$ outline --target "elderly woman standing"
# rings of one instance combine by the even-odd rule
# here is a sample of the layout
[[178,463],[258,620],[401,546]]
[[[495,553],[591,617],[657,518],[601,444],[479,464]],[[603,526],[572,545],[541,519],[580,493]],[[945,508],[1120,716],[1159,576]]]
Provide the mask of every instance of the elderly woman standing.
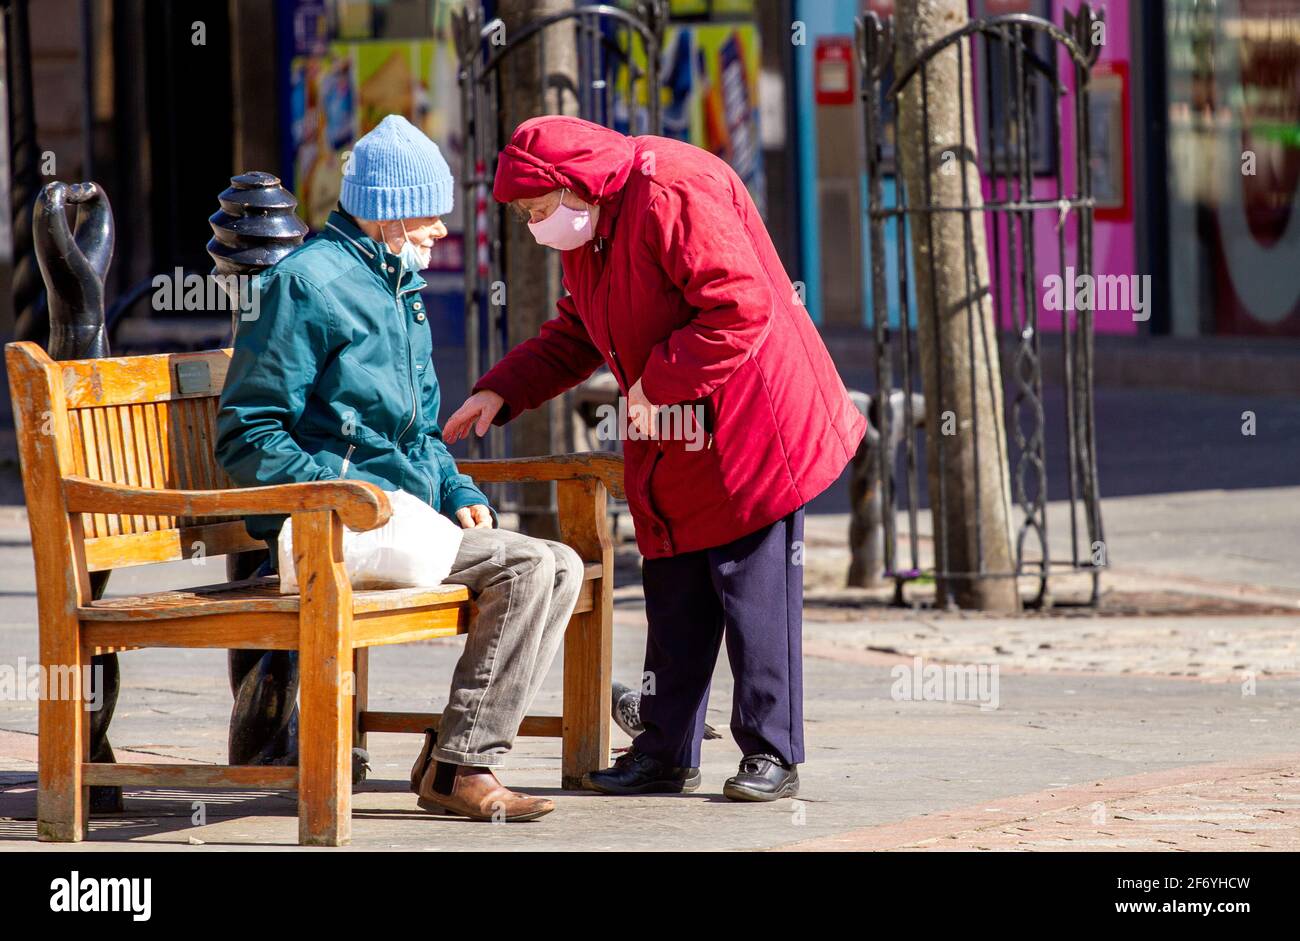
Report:
[[[854,407],[743,183],[725,162],[690,144],[653,136],[630,137],[579,119],[557,116],[522,123],[500,157],[493,195],[522,213],[537,241],[561,251],[567,295],[537,336],[518,345],[480,380],[443,429],[449,443],[538,406],[587,378],[603,361],[616,378],[637,431],[626,440],[626,491],[640,549],[649,629],[645,659],[647,693],[640,704],[644,730],[613,767],[587,776],[589,788],[613,794],[691,791],[699,786],[700,749],[711,677],[724,638],[735,683],[730,729],[744,756],[723,792],[733,800],[770,800],[798,793],[798,766],[803,760],[801,641],[803,506],[838,478],[865,434],[865,420]],[[661,435],[656,413],[668,406],[702,420],[708,443]]]

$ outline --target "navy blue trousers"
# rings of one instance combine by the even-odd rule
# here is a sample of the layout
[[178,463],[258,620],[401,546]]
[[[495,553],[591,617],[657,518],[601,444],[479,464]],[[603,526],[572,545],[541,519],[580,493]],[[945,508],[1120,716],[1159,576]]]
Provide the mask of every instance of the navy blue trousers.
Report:
[[674,766],[698,767],[711,678],[724,638],[735,684],[730,729],[743,754],[770,753],[793,765],[804,762],[802,684],[803,507],[786,517],[758,531],[722,546],[643,562],[643,581],[649,625],[640,709],[644,730],[633,741],[634,750]]

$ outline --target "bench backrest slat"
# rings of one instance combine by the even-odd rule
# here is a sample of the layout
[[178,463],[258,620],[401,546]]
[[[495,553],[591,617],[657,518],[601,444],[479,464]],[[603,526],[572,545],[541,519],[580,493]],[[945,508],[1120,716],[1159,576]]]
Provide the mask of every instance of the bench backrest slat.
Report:
[[[214,457],[216,413],[230,358],[230,350],[54,362],[35,344],[11,344],[8,360],[11,373],[17,369],[42,401],[18,402],[16,378],[11,376],[16,410],[31,411],[27,421],[18,421],[19,435],[66,428],[66,443],[33,459],[48,466],[28,468],[24,458],[24,478],[30,474],[77,475],[149,489],[227,489],[234,485]],[[241,521],[228,519],[81,513],[80,526],[85,568],[91,571],[263,548],[265,544],[248,538]],[[58,423],[43,413],[61,412]]]

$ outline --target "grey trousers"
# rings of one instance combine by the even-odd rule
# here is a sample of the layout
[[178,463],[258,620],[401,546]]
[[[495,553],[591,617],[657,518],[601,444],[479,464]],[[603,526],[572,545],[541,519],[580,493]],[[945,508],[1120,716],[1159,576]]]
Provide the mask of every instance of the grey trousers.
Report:
[[464,651],[454,670],[448,704],[442,715],[433,756],[439,760],[458,764],[490,766],[500,764],[510,750],[521,722],[538,691],[559,648],[581,587],[584,564],[576,552],[566,545],[496,528],[464,530],[459,551],[446,582],[466,586],[476,595],[477,615],[471,623]]

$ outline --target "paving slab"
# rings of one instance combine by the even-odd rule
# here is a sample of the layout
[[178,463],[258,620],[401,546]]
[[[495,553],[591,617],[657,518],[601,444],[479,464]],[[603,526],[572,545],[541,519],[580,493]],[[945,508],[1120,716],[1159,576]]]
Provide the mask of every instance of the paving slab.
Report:
[[[1243,697],[1233,685],[1193,683],[1158,677],[1003,675],[997,710],[986,711],[971,703],[896,700],[894,667],[812,655],[806,659],[808,757],[800,799],[767,805],[731,804],[719,792],[740,755],[728,737],[704,744],[703,789],[694,795],[620,798],[558,790],[558,748],[548,740],[522,740],[500,776],[512,786],[556,797],[557,812],[533,824],[497,826],[430,817],[417,810],[404,782],[419,741],[410,736],[372,735],[375,774],[354,795],[353,847],[372,849],[546,849],[575,850],[764,849],[837,835],[954,808],[1098,780],[1284,752],[1296,742],[1300,678],[1282,678],[1260,683],[1255,696]],[[127,814],[94,819],[88,850],[115,848],[290,848],[297,838],[293,796],[271,792],[127,791]],[[229,694],[211,688],[198,697],[167,692],[185,676],[219,675],[224,657],[178,658],[173,651],[141,651],[124,658],[124,688],[113,736],[120,753],[214,762],[222,760]],[[458,645],[453,641],[376,650],[374,700],[378,708],[439,708]],[[18,716],[23,742],[6,736],[2,759],[10,775],[0,791],[0,850],[55,850],[34,842],[31,722]],[[644,627],[637,627],[638,611],[622,611],[616,637],[615,674],[629,677],[639,669]],[[725,729],[730,704],[730,679],[724,657],[715,676],[709,721]],[[559,674],[553,670],[536,709],[542,713],[558,705]],[[166,688],[146,677],[173,672]]]
[[[500,775],[510,786],[555,797],[559,810],[535,823],[497,826],[425,815],[406,789],[406,776],[420,744],[415,736],[371,735],[373,774],[354,794],[353,850],[712,850],[917,848],[1055,849],[1067,844],[1100,848],[1297,848],[1294,791],[1300,723],[1300,672],[1295,663],[1296,616],[1000,619],[953,617],[881,607],[833,610],[813,602],[805,613],[807,756],[799,799],[763,805],[729,803],[720,792],[740,756],[727,731],[732,683],[725,657],[717,665],[708,718],[725,736],[704,744],[702,790],[692,795],[621,798],[559,790],[558,742],[522,738]],[[146,650],[122,655],[122,689],[111,738],[122,761],[222,762],[230,703],[224,651]],[[198,851],[297,849],[294,795],[267,791],[127,790],[125,814],[93,818],[90,839],[75,850]],[[36,703],[19,698],[0,702],[0,852],[50,852],[70,848],[35,842]],[[374,650],[371,701],[376,709],[440,710],[461,638]],[[0,515],[0,666],[36,658],[36,614],[26,525],[20,514]],[[640,675],[646,625],[633,562],[616,592],[614,673],[626,683]],[[900,681],[920,666],[996,669],[996,709],[975,699],[900,692]],[[124,593],[222,580],[222,559],[115,572],[110,591]],[[831,584],[844,563],[842,515],[810,518],[809,581]],[[1285,604],[1296,592],[1280,562],[1259,580],[1261,588]],[[1249,565],[1209,578],[1209,592],[1251,591]],[[562,677],[557,661],[532,711],[558,713]],[[1190,579],[1189,593],[1204,574],[1168,552],[1166,577]],[[1168,503],[1144,525],[1168,527],[1197,506]],[[1250,547],[1248,525],[1227,546]],[[1294,511],[1280,503],[1279,520]],[[629,741],[615,730],[615,747]]]

